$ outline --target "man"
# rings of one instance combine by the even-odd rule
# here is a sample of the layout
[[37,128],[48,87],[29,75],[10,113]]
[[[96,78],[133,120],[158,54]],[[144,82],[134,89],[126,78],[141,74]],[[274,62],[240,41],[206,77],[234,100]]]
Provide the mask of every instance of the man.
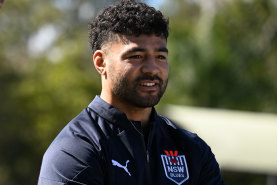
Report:
[[196,135],[177,127],[167,118],[157,114],[154,107],[159,101],[166,88],[168,79],[168,52],[167,48],[168,22],[159,11],[142,3],[129,0],[123,0],[118,4],[107,8],[89,24],[90,32],[90,42],[93,52],[93,60],[95,68],[101,76],[102,88],[101,95],[95,97],[89,106],[85,109],[64,128],[51,145],[44,156],[39,179],[39,185],[81,184],[92,185],[171,185],[175,184],[204,185],[223,185],[219,167],[208,145]]

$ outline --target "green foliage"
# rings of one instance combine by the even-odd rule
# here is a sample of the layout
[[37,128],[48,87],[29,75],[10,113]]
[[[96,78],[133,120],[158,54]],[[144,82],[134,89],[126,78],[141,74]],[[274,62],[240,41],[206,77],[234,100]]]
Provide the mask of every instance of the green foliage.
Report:
[[[73,17],[78,17],[77,7],[66,11],[57,9],[50,1],[37,1],[25,0],[20,2],[6,1],[4,7],[0,12],[1,19],[0,26],[1,35],[0,40],[1,49],[0,52],[0,81],[1,85],[0,98],[1,103],[0,110],[0,124],[1,122],[0,145],[1,150],[0,157],[0,184],[12,185],[23,184],[37,184],[38,175],[43,153],[60,130],[75,116],[84,108],[88,105],[95,95],[100,93],[100,79],[93,67],[91,54],[88,46],[86,24]],[[38,54],[30,52],[36,46],[29,47],[31,38],[38,33],[41,28],[46,25],[50,25],[58,29],[60,37],[52,43],[51,47],[42,51],[38,50]]]
[[[91,5],[95,12],[110,1],[54,0],[46,1],[22,0],[20,1],[6,1],[0,12],[0,103],[0,122],[1,126],[0,135],[0,184],[12,185],[21,184],[36,184],[43,153],[59,131],[91,101],[95,95],[100,93],[100,77],[93,68],[91,55],[87,38],[87,21],[80,17],[80,7]],[[170,3],[164,5],[164,11],[168,13],[170,20],[170,36],[168,42],[170,62],[170,80],[168,89],[161,103],[172,103],[257,111],[277,112],[277,52],[277,24],[276,20],[277,6],[274,1],[252,0],[242,0],[224,1],[209,9],[195,1],[174,0],[165,2]],[[50,45],[41,49],[40,42],[47,42],[51,40],[51,33],[46,39],[31,41],[44,30],[54,31],[54,38]],[[232,174],[226,174],[227,179],[232,179]],[[263,177],[259,177],[258,181],[262,185]],[[230,180],[230,184],[239,184]],[[237,176],[238,182],[243,178]]]
[[[167,94],[168,102],[182,104],[188,104],[200,106],[257,111],[277,112],[276,96],[277,90],[277,84],[275,80],[277,77],[276,38],[277,40],[276,12],[277,6],[271,1],[254,0],[250,1],[235,0],[220,3],[215,7],[215,10],[197,11],[201,6],[197,9],[195,4],[190,2],[186,4],[188,11],[181,9],[171,19],[171,33],[169,41],[171,66],[171,78],[172,82],[170,86],[174,91]],[[190,14],[190,9],[199,13]]]
[[209,68],[204,69],[203,76],[199,83],[207,84],[212,80],[211,88],[206,86],[201,92],[206,92],[207,88],[214,90],[208,95],[210,99],[206,102],[208,106],[214,106],[218,107],[222,106],[228,108],[261,111],[277,112],[276,99],[276,81],[272,80],[276,77],[276,73],[270,73],[269,69],[276,69],[276,56],[270,56],[270,52],[277,50],[276,45],[273,44],[276,39],[276,35],[268,35],[268,29],[277,29],[273,22],[276,18],[276,6],[274,6],[268,1],[257,1],[251,3],[240,1],[235,1],[231,4],[225,5],[217,13],[215,17],[212,33],[212,39],[213,55],[209,60],[210,64]]

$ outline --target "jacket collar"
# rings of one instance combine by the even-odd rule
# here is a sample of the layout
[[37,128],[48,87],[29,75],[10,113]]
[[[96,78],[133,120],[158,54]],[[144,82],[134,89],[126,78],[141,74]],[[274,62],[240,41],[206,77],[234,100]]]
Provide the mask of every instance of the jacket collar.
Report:
[[[101,117],[114,124],[119,126],[119,128],[124,129],[124,130],[130,128],[130,125],[132,129],[133,127],[130,122],[127,118],[126,114],[120,110],[109,104],[97,95],[94,99],[89,105],[88,107],[92,109],[95,112]],[[158,116],[154,107],[153,106],[150,118],[151,122],[154,123],[156,122]]]
[[[122,142],[125,146],[133,158],[134,159],[141,161],[141,160],[145,160],[145,151],[146,151],[144,139],[142,135],[136,129],[132,122],[128,120],[126,115],[123,112],[109,104],[102,99],[98,96],[97,95],[91,103],[90,103],[88,107],[101,117],[105,119],[111,123],[117,126],[119,130],[118,131],[117,135]],[[156,124],[157,114],[154,108],[153,107],[150,119],[153,125],[152,124],[153,130]],[[153,139],[149,137],[150,141],[151,140]],[[143,163],[140,164],[143,165]]]
[[126,127],[127,122],[129,122],[126,115],[123,112],[109,104],[105,101],[103,99],[102,100],[98,94],[94,99],[89,105],[88,107],[90,108],[97,114],[101,117],[114,124],[121,126]]

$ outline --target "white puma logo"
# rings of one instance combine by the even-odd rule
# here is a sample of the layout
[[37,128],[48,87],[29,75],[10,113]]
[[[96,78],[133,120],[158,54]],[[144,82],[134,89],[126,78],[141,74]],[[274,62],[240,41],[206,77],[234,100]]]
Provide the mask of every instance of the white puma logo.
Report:
[[127,166],[129,162],[129,160],[126,161],[126,165],[124,166],[117,162],[118,161],[112,160],[112,164],[115,166],[120,167],[118,168],[123,168],[129,175],[130,177],[131,175],[128,170],[127,167]]

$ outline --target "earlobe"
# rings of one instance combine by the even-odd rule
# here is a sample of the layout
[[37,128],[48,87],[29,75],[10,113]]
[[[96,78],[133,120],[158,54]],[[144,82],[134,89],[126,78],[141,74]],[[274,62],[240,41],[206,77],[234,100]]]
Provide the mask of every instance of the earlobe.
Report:
[[106,69],[105,54],[102,50],[99,50],[95,51],[95,52],[93,56],[93,60],[95,68],[98,72],[98,73],[102,75],[106,75]]

